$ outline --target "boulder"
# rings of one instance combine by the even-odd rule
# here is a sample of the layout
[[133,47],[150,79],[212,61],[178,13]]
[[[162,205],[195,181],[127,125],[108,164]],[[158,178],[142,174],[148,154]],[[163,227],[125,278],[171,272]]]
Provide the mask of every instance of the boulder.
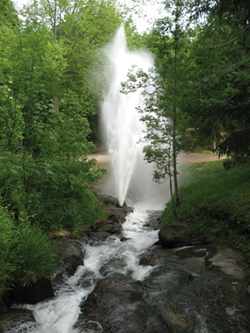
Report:
[[54,293],[51,282],[49,279],[43,278],[41,278],[35,282],[29,284],[24,286],[18,286],[16,287],[14,299],[17,304],[35,304],[49,298],[54,297]]
[[10,309],[9,311],[1,315],[0,320],[0,333],[10,333],[10,332],[14,333],[35,332],[37,332],[36,326],[36,322],[33,315],[31,311],[24,309]]
[[169,225],[168,225],[161,228],[159,232],[159,241],[162,246],[166,248],[174,248],[193,245],[194,246],[203,245],[208,244],[208,240],[204,237],[198,236],[193,233],[192,228],[189,224],[181,223],[174,223]]
[[83,264],[83,260],[84,256],[82,249],[82,244],[80,241],[72,239],[62,238],[56,240],[56,244],[57,252],[61,259],[61,264],[62,266],[66,271],[69,275],[74,275],[78,266]]
[[234,251],[226,249],[217,250],[211,246],[193,247],[186,247],[166,250],[160,246],[153,246],[151,250],[141,259],[141,264],[156,266],[152,273],[142,281],[142,289],[144,292],[144,300],[149,304],[155,307],[159,314],[174,332],[229,332],[233,333],[244,332],[249,332],[250,323],[249,308],[250,310],[249,295],[249,288],[246,277],[249,276],[248,269],[241,265],[241,259]]
[[150,216],[146,223],[145,225],[144,223],[144,227],[148,227],[152,230],[156,230],[160,229],[160,220],[162,215],[162,211],[154,211],[154,213],[153,211],[151,215],[150,213]]
[[138,289],[133,281],[121,274],[117,273],[113,273],[105,279],[99,282],[93,292],[88,298],[81,309],[82,313],[75,327],[76,328],[82,331],[87,329],[90,323],[100,323],[100,332],[134,333],[143,332],[169,332],[167,328],[167,323],[162,320],[155,307],[148,304],[143,298],[143,293]]

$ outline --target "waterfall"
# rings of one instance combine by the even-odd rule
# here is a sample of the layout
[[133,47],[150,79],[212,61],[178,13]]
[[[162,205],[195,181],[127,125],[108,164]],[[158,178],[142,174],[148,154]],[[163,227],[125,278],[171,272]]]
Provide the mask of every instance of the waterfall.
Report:
[[107,144],[109,154],[111,159],[113,180],[115,184],[115,195],[118,199],[121,206],[127,198],[133,205],[137,202],[145,199],[145,195],[153,192],[155,187],[152,180],[153,167],[145,162],[143,158],[143,143],[139,143],[139,139],[143,137],[144,124],[140,121],[140,113],[135,109],[139,106],[143,107],[143,97],[140,90],[132,93],[126,94],[121,93],[121,82],[127,81],[127,75],[129,70],[135,65],[137,69],[141,69],[146,71],[153,66],[153,57],[147,52],[130,52],[127,48],[125,33],[123,27],[120,27],[113,41],[105,50],[109,60],[112,69],[109,89],[104,99],[102,107],[102,121],[104,134]]
[[[127,95],[120,93],[121,82],[126,80],[127,71],[135,64],[145,70],[152,66],[152,59],[149,53],[136,53],[127,51],[124,29],[120,27],[112,44],[110,44],[106,51],[113,69],[109,90],[104,100],[102,108],[102,119],[110,155],[112,160],[113,176],[116,182],[115,191],[121,205],[126,200],[133,204],[135,210],[127,216],[126,221],[123,225],[122,236],[127,240],[123,243],[119,236],[110,236],[106,241],[92,244],[83,241],[84,262],[78,268],[73,276],[63,275],[63,281],[60,285],[56,285],[56,297],[33,305],[23,305],[19,307],[32,310],[36,322],[20,322],[9,333],[21,332],[40,333],[79,333],[78,329],[74,328],[81,311],[81,305],[93,291],[98,281],[115,272],[125,275],[130,275],[136,281],[141,281],[150,274],[154,267],[140,264],[140,256],[158,240],[158,230],[150,230],[145,226],[150,216],[150,210],[161,210],[167,200],[168,190],[152,182],[152,167],[143,160],[143,144],[138,142],[143,135],[143,124],[140,120],[140,115],[136,109],[143,101],[140,92]],[[99,329],[92,331],[80,331],[83,332],[102,332],[101,323],[95,322]],[[61,273],[59,269],[55,276]]]

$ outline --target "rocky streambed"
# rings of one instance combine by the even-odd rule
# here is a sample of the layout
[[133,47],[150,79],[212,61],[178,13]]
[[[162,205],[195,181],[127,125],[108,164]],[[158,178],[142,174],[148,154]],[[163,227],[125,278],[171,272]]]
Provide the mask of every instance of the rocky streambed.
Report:
[[[58,251],[61,257],[61,266],[52,282],[56,294],[60,293],[59,286],[69,280],[80,276],[74,286],[91,289],[88,295],[79,301],[79,311],[69,331],[49,328],[47,331],[35,321],[36,313],[35,308],[13,308],[0,317],[0,332],[4,333],[39,332],[89,332],[124,333],[205,332],[211,333],[220,332],[229,332],[242,333],[250,332],[250,302],[249,273],[248,267],[244,266],[238,254],[230,249],[218,249],[210,245],[208,241],[193,237],[187,226],[170,226],[168,230],[162,230],[158,241],[159,220],[161,213],[154,211],[148,212],[135,237],[132,225],[140,222],[132,220],[124,233],[122,226],[129,208],[118,208],[114,203],[106,202],[110,218],[108,223],[100,222],[93,228],[89,229],[80,240],[65,238],[56,239]],[[145,249],[141,249],[141,239],[146,236],[155,237],[155,242]],[[93,277],[87,278],[95,271],[90,268],[80,275],[81,268],[90,265],[99,266],[94,276],[95,284],[92,286]],[[103,263],[99,267],[100,262],[89,256],[96,250]],[[132,258],[129,252],[132,245],[137,252],[137,256]],[[70,310],[70,302],[67,309],[60,315],[65,317]],[[130,244],[132,237],[137,241]],[[124,271],[124,262],[127,263]]]

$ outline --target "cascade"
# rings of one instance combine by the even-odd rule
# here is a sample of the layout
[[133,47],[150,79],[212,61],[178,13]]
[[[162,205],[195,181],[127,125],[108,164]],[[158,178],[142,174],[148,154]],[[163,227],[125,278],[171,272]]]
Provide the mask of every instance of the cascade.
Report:
[[[109,286],[107,298],[115,301],[107,303],[112,308],[107,313],[117,319],[111,322],[117,324],[112,331],[119,332],[123,325],[128,333],[126,324],[130,324],[130,317],[135,324],[155,325],[156,329],[138,329],[136,325],[134,332],[167,332],[174,329],[200,333],[219,332],[247,332],[248,318],[244,307],[239,303],[240,297],[246,301],[247,284],[238,278],[240,269],[232,270],[229,264],[230,275],[223,276],[223,270],[219,274],[218,255],[214,259],[214,264],[209,263],[216,251],[207,247],[187,247],[171,252],[167,251],[163,254],[157,246],[153,247],[148,258],[156,256],[154,261],[140,261],[158,239],[158,231],[151,227],[149,222],[155,210],[160,210],[169,199],[168,188],[157,185],[153,186],[151,179],[152,169],[143,161],[142,144],[137,143],[144,131],[135,107],[142,102],[140,94],[120,95],[120,81],[125,81],[128,68],[137,61],[139,66],[145,69],[152,64],[150,55],[127,52],[124,32],[121,28],[107,51],[111,62],[114,67],[110,88],[103,103],[103,123],[114,170],[113,175],[116,182],[116,193],[121,204],[126,200],[132,202],[134,210],[128,214],[122,226],[122,235],[110,235],[105,241],[86,239],[79,240],[83,251],[83,262],[78,267],[74,275],[69,276],[64,267],[59,267],[52,282],[56,297],[33,305],[25,304],[17,307],[33,311],[34,322],[30,316],[13,322],[3,333],[100,333],[107,332],[104,328],[106,312],[98,312],[104,303],[98,304],[98,284],[111,278],[113,285]],[[89,296],[93,296],[96,301],[97,316],[93,319],[91,309],[89,318],[87,313],[82,312]],[[117,289],[123,298],[112,298]],[[125,298],[126,309],[130,316],[123,312],[122,304]],[[200,296],[203,292],[206,296],[208,303]],[[147,307],[139,307],[146,299]],[[120,284],[115,275],[122,277]],[[167,326],[162,322],[162,318],[166,318]],[[100,295],[106,301],[106,293]],[[218,289],[221,293],[218,303]],[[240,317],[234,316],[239,310]],[[225,258],[228,265],[228,253]],[[220,313],[218,318],[213,314]],[[237,276],[231,275],[233,270]],[[122,300],[119,305],[117,299]]]
[[112,68],[110,84],[108,92],[105,97],[102,107],[102,122],[104,135],[111,160],[112,168],[112,179],[115,184],[115,195],[118,199],[121,206],[125,200],[129,200],[129,204],[134,204],[140,200],[145,200],[145,195],[153,192],[156,188],[159,192],[159,188],[152,180],[152,166],[146,163],[143,158],[143,143],[139,143],[139,139],[143,137],[144,124],[140,121],[140,114],[136,108],[143,105],[143,97],[140,90],[132,93],[126,94],[121,93],[121,82],[127,81],[127,75],[129,70],[134,66],[139,69],[146,71],[153,66],[153,60],[151,55],[146,52],[130,52],[127,48],[124,28],[120,27],[112,43],[105,49]]
[[[106,50],[113,69],[109,90],[104,100],[102,110],[103,126],[105,130],[107,142],[112,161],[113,175],[116,185],[115,192],[121,205],[127,199],[134,207],[134,211],[128,215],[123,227],[122,235],[127,241],[123,243],[119,237],[111,236],[103,243],[91,244],[82,242],[84,254],[84,261],[73,276],[63,275],[64,281],[59,285],[54,285],[56,297],[34,305],[22,305],[21,307],[32,311],[36,322],[20,322],[7,333],[23,332],[38,333],[79,333],[78,329],[74,328],[81,311],[81,305],[93,291],[98,281],[115,272],[125,275],[129,275],[136,281],[141,281],[150,274],[154,267],[141,265],[139,259],[141,254],[158,240],[158,230],[150,230],[144,226],[150,215],[150,210],[161,210],[166,202],[166,188],[162,188],[152,182],[152,168],[143,160],[142,143],[137,143],[143,134],[143,125],[140,120],[140,115],[135,108],[143,102],[140,92],[126,95],[120,93],[121,81],[126,81],[127,72],[134,63],[145,70],[152,66],[152,57],[146,53],[136,53],[127,51],[124,29],[120,28],[113,42]],[[102,332],[101,324],[96,322],[97,330],[85,331],[96,333]],[[165,191],[163,197],[161,190]],[[55,274],[60,274],[60,270]]]

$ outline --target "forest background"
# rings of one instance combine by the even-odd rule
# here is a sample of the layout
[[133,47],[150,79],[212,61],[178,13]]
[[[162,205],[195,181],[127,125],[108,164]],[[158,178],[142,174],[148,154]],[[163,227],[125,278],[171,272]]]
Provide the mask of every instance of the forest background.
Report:
[[[101,144],[98,122],[103,95],[108,87],[109,66],[102,49],[111,40],[120,25],[124,24],[129,48],[138,50],[146,48],[154,54],[156,75],[139,72],[129,75],[129,90],[151,84],[157,88],[155,93],[147,96],[145,108],[140,111],[147,127],[145,157],[150,162],[156,162],[155,180],[160,181],[177,177],[176,163],[178,153],[183,150],[192,150],[198,145],[233,157],[224,163],[225,169],[216,169],[217,179],[206,181],[200,179],[205,186],[201,195],[196,189],[179,191],[176,182],[172,203],[164,213],[163,224],[176,220],[183,221],[193,220],[197,222],[197,232],[211,232],[213,237],[222,236],[221,231],[228,229],[222,240],[240,249],[249,258],[249,234],[250,230],[249,209],[249,182],[250,128],[249,95],[250,90],[249,25],[250,8],[247,1],[204,0],[184,1],[178,0],[166,2],[166,15],[157,20],[150,31],[142,33],[137,31],[131,16],[137,5],[136,1],[132,9],[110,0],[45,0],[35,1],[18,12],[11,0],[1,0],[0,5],[0,221],[0,298],[15,282],[24,285],[43,277],[50,277],[56,264],[53,246],[48,235],[59,230],[70,230],[76,238],[86,226],[106,217],[101,204],[89,186],[105,175],[105,170],[97,166],[96,161],[86,156]],[[167,151],[160,147],[162,137],[172,149]],[[214,196],[214,188],[221,188],[219,197]],[[223,191],[223,180],[231,187]]]

